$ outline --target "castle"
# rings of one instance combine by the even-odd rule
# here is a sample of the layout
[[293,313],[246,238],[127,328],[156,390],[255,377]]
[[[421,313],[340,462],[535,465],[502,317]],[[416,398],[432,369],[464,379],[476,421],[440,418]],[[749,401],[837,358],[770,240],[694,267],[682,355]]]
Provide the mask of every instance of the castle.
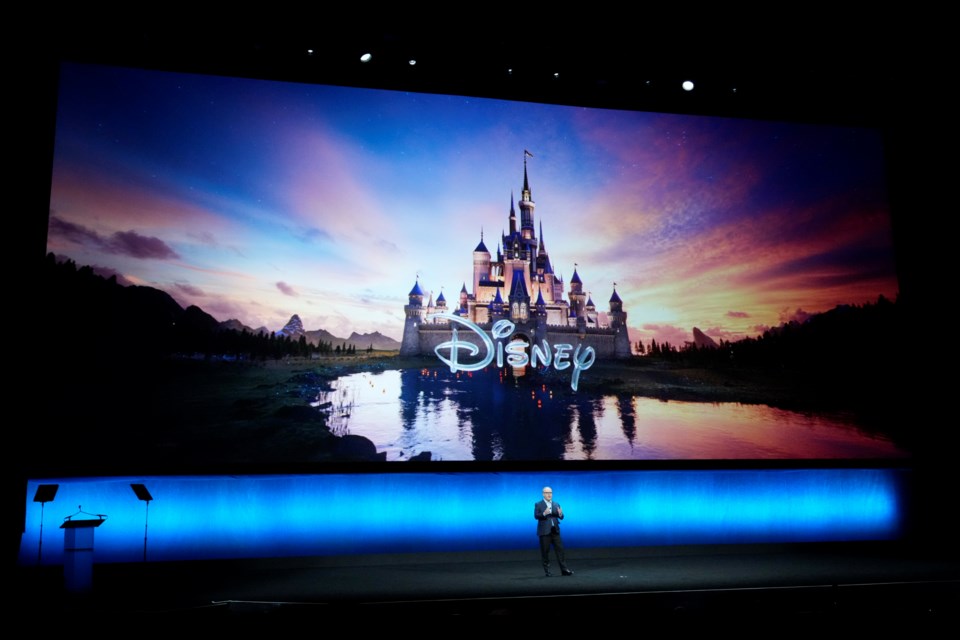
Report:
[[525,151],[523,188],[518,206],[520,210],[519,225],[512,194],[509,215],[509,231],[503,234],[494,261],[481,235],[480,241],[473,252],[472,292],[468,292],[465,281],[456,301],[450,305],[441,291],[435,302],[431,293],[426,305],[418,279],[408,295],[409,303],[404,306],[405,320],[400,355],[431,355],[436,346],[449,340],[452,333],[449,320],[430,317],[438,313],[452,314],[470,321],[488,333],[496,321],[506,319],[515,324],[516,328],[510,339],[539,344],[543,341],[593,347],[598,357],[630,357],[631,348],[622,301],[614,285],[605,322],[588,294],[575,267],[565,300],[563,279],[555,273],[543,240],[542,222],[539,228],[539,239],[534,232],[534,203],[529,185],[526,159],[532,155]]

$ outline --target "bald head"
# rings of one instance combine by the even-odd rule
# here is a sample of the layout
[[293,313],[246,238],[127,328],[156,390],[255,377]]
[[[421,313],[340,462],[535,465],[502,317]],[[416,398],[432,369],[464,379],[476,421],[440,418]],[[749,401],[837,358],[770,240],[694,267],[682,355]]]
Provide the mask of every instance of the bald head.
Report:
[[552,501],[552,495],[553,493],[551,487],[547,486],[545,486],[542,491],[543,496],[545,500],[550,501]]

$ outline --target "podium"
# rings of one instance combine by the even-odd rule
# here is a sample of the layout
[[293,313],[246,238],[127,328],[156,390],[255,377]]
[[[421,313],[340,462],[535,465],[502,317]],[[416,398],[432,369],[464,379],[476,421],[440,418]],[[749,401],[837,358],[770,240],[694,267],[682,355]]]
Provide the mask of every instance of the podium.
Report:
[[106,519],[102,518],[79,519],[75,520],[71,519],[65,520],[60,528],[64,529],[64,577],[65,587],[68,591],[75,592],[89,591],[92,587],[92,573],[95,529],[101,525]]

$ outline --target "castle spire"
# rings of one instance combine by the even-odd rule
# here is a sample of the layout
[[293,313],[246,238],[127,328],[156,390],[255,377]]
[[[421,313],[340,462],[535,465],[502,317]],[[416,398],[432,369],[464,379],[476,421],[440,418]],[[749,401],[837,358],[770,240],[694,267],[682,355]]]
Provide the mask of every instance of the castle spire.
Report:
[[530,191],[527,173],[527,157],[533,157],[532,153],[525,149],[524,152],[524,174],[523,199],[529,200],[531,196]]
[[527,165],[527,157],[534,157],[529,151],[524,150],[524,184],[519,205],[521,212],[521,234],[524,241],[525,249],[528,254],[532,254],[535,250],[536,244],[533,237],[534,233],[534,215],[535,203],[533,202],[528,178]]
[[418,296],[423,297],[424,293],[422,289],[419,284],[419,277],[418,275],[415,284],[408,295],[409,297]]
[[481,227],[481,236],[480,241],[474,251],[477,252],[484,252],[490,254],[484,242],[483,237],[483,230]]
[[613,292],[610,299],[611,307],[614,303],[618,304],[622,304],[622,301],[616,290],[616,283],[613,283]]

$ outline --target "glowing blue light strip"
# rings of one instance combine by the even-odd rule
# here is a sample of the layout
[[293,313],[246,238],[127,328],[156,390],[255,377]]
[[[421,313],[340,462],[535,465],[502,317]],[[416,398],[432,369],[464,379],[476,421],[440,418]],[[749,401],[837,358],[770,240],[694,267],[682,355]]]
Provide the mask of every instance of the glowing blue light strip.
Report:
[[[566,545],[573,547],[691,544],[886,540],[898,538],[903,527],[902,469],[875,469],[765,470],[494,472],[227,477],[223,476],[30,480],[26,500],[40,483],[60,483],[56,501],[46,506],[44,528],[44,563],[62,563],[62,520],[82,505],[84,511],[108,514],[108,520],[96,532],[95,558],[99,562],[142,560],[146,509],[130,488],[130,482],[143,482],[155,499],[149,507],[148,560],[164,560],[469,550],[524,549],[536,544],[533,508],[543,485],[551,485],[566,517],[562,526]],[[19,562],[36,563],[41,506],[29,500]]]

